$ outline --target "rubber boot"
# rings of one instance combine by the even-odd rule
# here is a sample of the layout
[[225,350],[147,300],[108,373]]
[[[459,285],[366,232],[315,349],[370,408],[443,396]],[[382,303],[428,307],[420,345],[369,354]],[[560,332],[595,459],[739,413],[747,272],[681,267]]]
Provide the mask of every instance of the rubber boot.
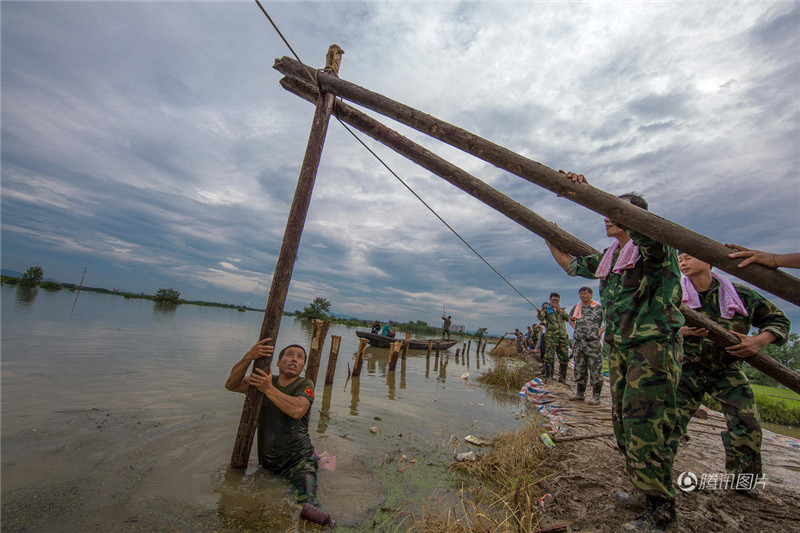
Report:
[[666,533],[668,529],[676,520],[675,501],[653,496],[646,496],[645,509],[644,513],[635,519],[622,525],[623,531],[635,531],[653,533]]
[[567,376],[568,364],[564,362],[559,361],[559,377],[558,381],[563,384],[568,385]]
[[592,399],[587,402],[588,404],[593,405],[600,405],[600,400],[602,388],[602,381],[594,384],[593,389]]
[[306,503],[301,510],[300,518],[320,525],[329,525],[334,526],[336,522],[331,519],[330,514],[322,509]]
[[584,401],[585,397],[585,385],[581,383],[577,383],[577,390],[576,395],[569,399],[571,401]]

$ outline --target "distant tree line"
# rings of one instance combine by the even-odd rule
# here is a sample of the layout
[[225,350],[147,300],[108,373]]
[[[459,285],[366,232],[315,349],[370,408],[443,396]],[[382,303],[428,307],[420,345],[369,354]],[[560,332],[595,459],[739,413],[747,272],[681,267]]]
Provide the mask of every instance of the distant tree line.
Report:
[[[312,302],[301,310],[297,310],[292,313],[283,313],[285,315],[307,320],[314,319],[319,319],[338,324],[345,325],[351,327],[371,327],[374,321],[360,318],[342,318],[331,314],[331,301],[325,298],[320,297],[316,297]],[[418,320],[416,321],[400,322],[394,321],[393,325],[393,329],[404,332],[409,331],[415,334],[432,336],[441,333],[441,327],[429,325],[426,321]],[[487,336],[488,328],[483,327],[478,329],[476,336],[481,338]],[[380,320],[382,324],[388,323],[388,319]]]
[[[159,288],[154,295],[116,290],[109,290],[105,288],[82,286],[80,291],[122,296],[128,299],[147,299],[166,305],[175,305],[184,304],[235,309],[242,311],[248,310],[255,311],[264,311],[264,310],[241,305],[180,299],[180,292],[171,288]],[[0,275],[0,284],[14,285],[26,287],[39,287],[46,290],[56,291],[63,289],[74,291],[79,288],[76,284],[68,283],[60,283],[52,281],[43,281],[44,273],[40,266],[31,266],[19,277]]]

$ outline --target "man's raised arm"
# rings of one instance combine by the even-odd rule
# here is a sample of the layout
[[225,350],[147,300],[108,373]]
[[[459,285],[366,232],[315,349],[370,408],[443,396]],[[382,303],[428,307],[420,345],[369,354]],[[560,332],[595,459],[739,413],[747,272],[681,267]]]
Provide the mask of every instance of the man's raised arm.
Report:
[[225,389],[235,392],[246,393],[249,385],[249,380],[246,374],[251,362],[256,359],[263,357],[271,357],[274,352],[274,346],[266,344],[272,340],[271,338],[265,338],[254,345],[241,360],[236,363],[233,367],[230,374],[225,383]]

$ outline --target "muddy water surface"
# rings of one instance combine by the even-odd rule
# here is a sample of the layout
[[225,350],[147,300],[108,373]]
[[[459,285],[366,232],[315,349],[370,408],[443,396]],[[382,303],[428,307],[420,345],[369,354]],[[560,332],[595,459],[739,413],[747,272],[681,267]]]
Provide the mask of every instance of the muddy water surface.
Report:
[[[299,522],[288,485],[259,469],[253,455],[247,471],[232,471],[228,466],[244,397],[223,389],[230,368],[258,337],[262,314],[186,305],[166,309],[149,301],[83,292],[70,316],[75,293],[35,291],[3,286],[2,299],[2,531],[228,531],[244,525],[263,531],[313,530]],[[462,442],[467,433],[486,437],[519,424],[520,403],[516,395],[494,395],[473,381],[491,360],[475,358],[455,360],[455,349],[437,359],[415,351],[388,373],[388,350],[369,349],[361,378],[347,382],[347,365],[352,363],[357,344],[354,329],[332,325],[324,349],[309,431],[316,448],[337,456],[336,471],[320,471],[320,498],[345,531],[380,529],[384,519],[403,501],[422,502],[455,486],[446,467],[454,452],[472,448]],[[311,324],[284,317],[277,346],[295,343],[310,345]],[[331,334],[342,337],[334,386],[322,387]],[[414,458],[417,462],[397,473]]]

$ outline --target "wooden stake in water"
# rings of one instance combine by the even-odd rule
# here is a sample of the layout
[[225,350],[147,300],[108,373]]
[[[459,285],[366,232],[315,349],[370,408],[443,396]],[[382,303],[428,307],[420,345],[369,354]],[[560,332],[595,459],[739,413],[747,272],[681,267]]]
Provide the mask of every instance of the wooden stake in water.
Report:
[[325,381],[325,385],[332,385],[334,379],[335,371],[341,340],[341,336],[333,335],[331,337],[331,345],[328,362]]
[[399,340],[391,344],[390,353],[390,362],[389,371],[394,372],[396,368],[397,360],[398,359],[402,343]]
[[426,358],[429,359],[430,357],[432,348],[433,340],[429,338],[428,343]]
[[359,338],[359,346],[354,364],[353,370],[351,376],[354,378],[360,376],[363,360],[364,352],[368,342],[365,338]]
[[306,366],[306,370],[305,377],[309,379],[316,385],[317,376],[320,363],[322,349],[331,323],[320,319],[312,319],[313,331],[311,345],[308,355]]
[[407,356],[408,351],[410,342],[411,333],[410,331],[405,333],[405,340],[402,349],[402,359],[405,360]]

